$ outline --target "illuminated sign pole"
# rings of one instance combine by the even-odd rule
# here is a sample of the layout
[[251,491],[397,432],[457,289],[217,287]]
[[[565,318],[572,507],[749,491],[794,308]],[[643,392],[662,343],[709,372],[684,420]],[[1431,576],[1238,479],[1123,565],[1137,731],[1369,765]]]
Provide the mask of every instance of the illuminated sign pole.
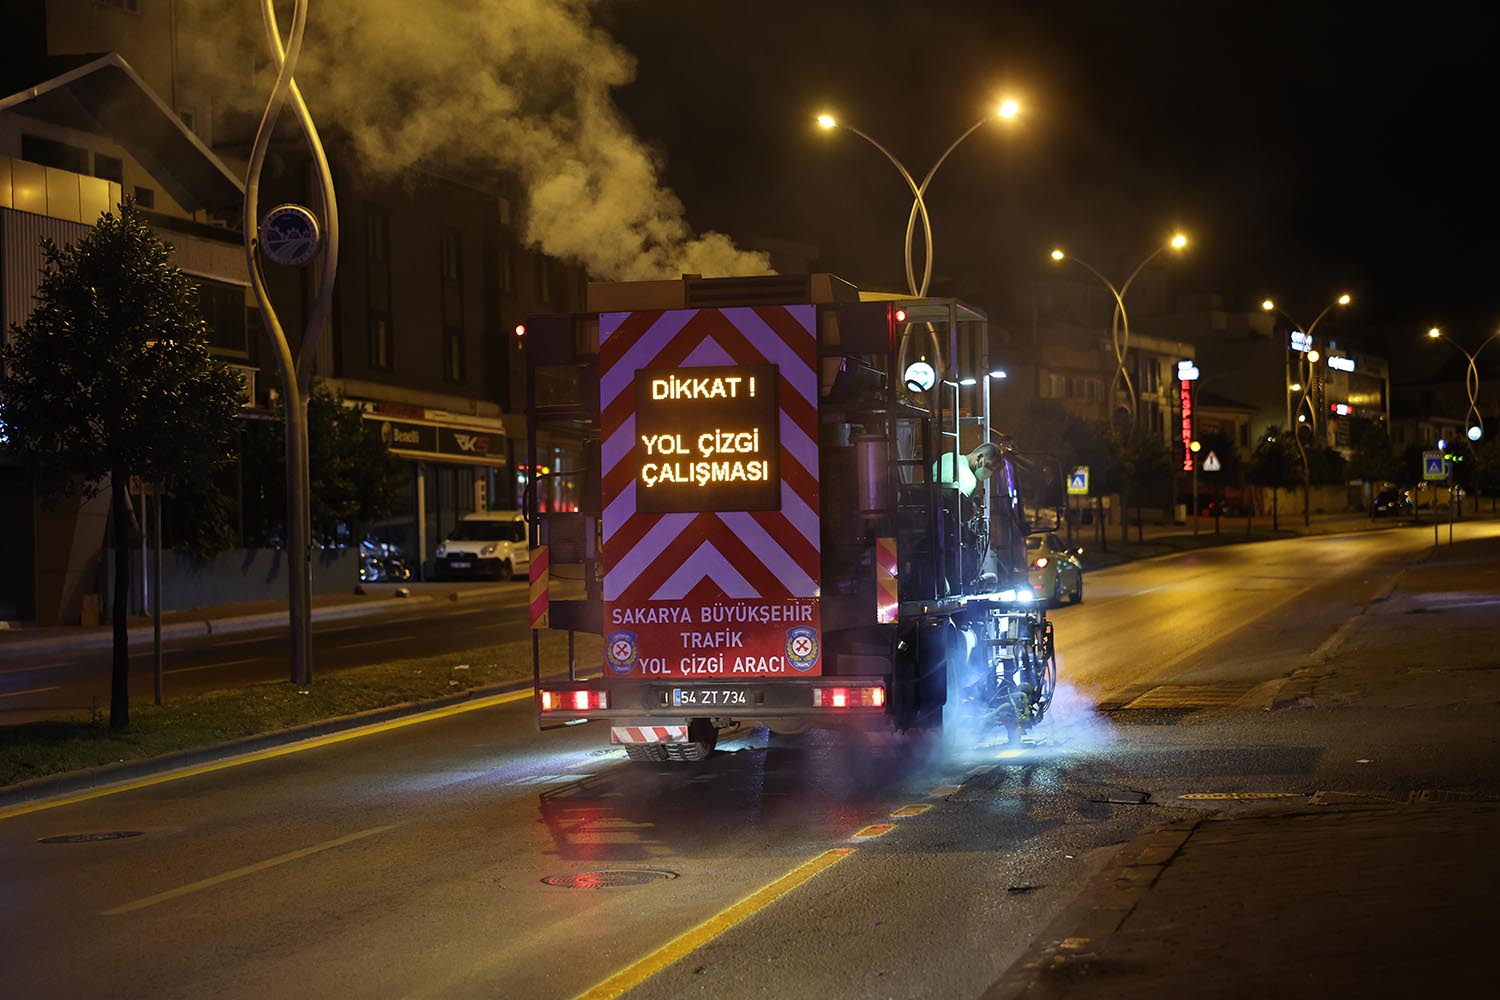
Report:
[[1180,430],[1184,456],[1182,471],[1193,472],[1195,467],[1192,449],[1193,439],[1193,415],[1192,383],[1199,378],[1200,371],[1190,358],[1178,362],[1177,371],[1180,387],[1181,428]]

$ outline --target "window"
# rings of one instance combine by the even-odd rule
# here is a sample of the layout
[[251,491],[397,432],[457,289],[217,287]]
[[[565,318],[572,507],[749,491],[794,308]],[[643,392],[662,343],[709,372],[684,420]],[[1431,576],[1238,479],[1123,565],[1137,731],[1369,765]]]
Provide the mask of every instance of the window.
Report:
[[462,382],[464,378],[464,366],[463,333],[461,328],[445,326],[443,335],[444,345],[444,379],[451,382]]
[[372,368],[389,369],[392,363],[392,345],[389,319],[383,310],[371,309],[369,313],[369,364]]
[[537,300],[544,305],[550,305],[553,300],[553,277],[550,260],[539,254],[535,256],[536,268],[536,280]]
[[21,139],[21,159],[42,165],[84,174],[88,173],[89,154],[86,149],[57,141],[23,133]]
[[456,282],[460,280],[461,272],[461,235],[457,230],[445,229],[441,235],[441,259],[442,277],[445,282]]
[[134,199],[137,206],[146,209],[154,209],[155,205],[154,190],[150,188],[141,186],[135,186],[134,191]]
[[507,246],[500,251],[499,274],[501,292],[508,295],[514,294],[516,273],[515,266],[515,248]]
[[96,152],[94,156],[94,176],[119,184],[123,184],[123,163],[121,159]]
[[200,308],[208,329],[209,342],[212,348],[244,355],[248,353],[248,342],[246,320],[245,293],[241,286],[200,278],[197,281]]
[[366,212],[366,254],[369,262],[386,262],[388,253],[389,233],[389,215],[380,209],[371,209]]

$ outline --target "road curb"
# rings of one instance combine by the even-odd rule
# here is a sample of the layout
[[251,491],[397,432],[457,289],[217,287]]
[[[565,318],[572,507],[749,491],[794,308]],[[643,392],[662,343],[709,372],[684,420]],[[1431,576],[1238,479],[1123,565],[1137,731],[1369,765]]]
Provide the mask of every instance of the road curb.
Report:
[[1067,993],[1071,967],[1085,966],[1095,955],[1093,943],[1116,933],[1207,818],[1198,818],[1182,821],[1141,834],[1123,846],[1118,854],[1041,933],[1022,959],[1010,968],[983,995],[984,1000],[1008,1000],[1019,997],[1038,998],[1062,997]]
[[33,779],[0,788],[0,808],[53,798],[184,768],[246,755],[311,738],[444,708],[479,698],[527,689],[533,683],[529,680],[482,686],[442,698],[403,703],[313,722],[272,732],[244,737],[223,743]]

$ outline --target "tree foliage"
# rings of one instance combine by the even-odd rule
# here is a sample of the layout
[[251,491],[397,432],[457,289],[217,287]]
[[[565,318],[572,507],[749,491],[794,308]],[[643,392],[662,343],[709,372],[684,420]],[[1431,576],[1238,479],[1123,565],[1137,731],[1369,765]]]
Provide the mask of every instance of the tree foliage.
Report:
[[1347,468],[1348,475],[1368,483],[1396,482],[1402,480],[1402,464],[1396,453],[1383,423],[1371,423],[1356,441],[1354,451]]
[[[355,535],[369,525],[399,510],[409,483],[402,465],[378,436],[371,433],[359,411],[346,405],[341,395],[316,382],[308,400],[311,521],[315,535],[331,539],[339,536],[341,527]],[[260,544],[285,536],[285,423],[279,410],[277,420],[258,422],[246,428],[243,445],[245,470],[245,530],[247,541]]]
[[125,729],[129,720],[125,601],[129,577],[129,527],[126,488],[133,475],[154,482],[191,483],[229,462],[241,384],[237,374],[211,356],[195,283],[170,263],[171,248],[157,238],[142,215],[127,200],[117,214],[106,212],[76,244],[60,249],[50,241],[43,241],[44,266],[33,313],[12,331],[12,342],[0,351],[8,377],[0,385],[0,410],[11,449],[34,464],[43,493],[97,495],[107,478],[111,492],[115,551],[114,647],[110,728]]
[[1271,426],[1252,454],[1247,473],[1248,481],[1257,486],[1278,489],[1286,489],[1301,483],[1301,462],[1292,439],[1277,427]]
[[96,495],[115,471],[157,482],[196,475],[233,461],[231,444],[241,385],[238,374],[211,356],[194,281],[170,264],[171,248],[156,238],[148,223],[128,200],[117,215],[107,212],[76,245],[60,249],[50,241],[43,241],[44,270],[33,314],[12,331],[12,341],[0,354],[9,377],[0,384],[0,400],[10,447],[36,465],[47,493]]

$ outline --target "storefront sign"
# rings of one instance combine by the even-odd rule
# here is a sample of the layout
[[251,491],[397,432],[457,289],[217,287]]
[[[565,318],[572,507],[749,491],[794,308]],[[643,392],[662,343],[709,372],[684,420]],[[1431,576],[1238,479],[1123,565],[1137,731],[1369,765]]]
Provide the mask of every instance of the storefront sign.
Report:
[[488,428],[462,428],[389,419],[375,414],[366,414],[365,419],[394,453],[403,457],[440,461],[476,463],[504,467],[507,463],[505,439],[501,431]]

